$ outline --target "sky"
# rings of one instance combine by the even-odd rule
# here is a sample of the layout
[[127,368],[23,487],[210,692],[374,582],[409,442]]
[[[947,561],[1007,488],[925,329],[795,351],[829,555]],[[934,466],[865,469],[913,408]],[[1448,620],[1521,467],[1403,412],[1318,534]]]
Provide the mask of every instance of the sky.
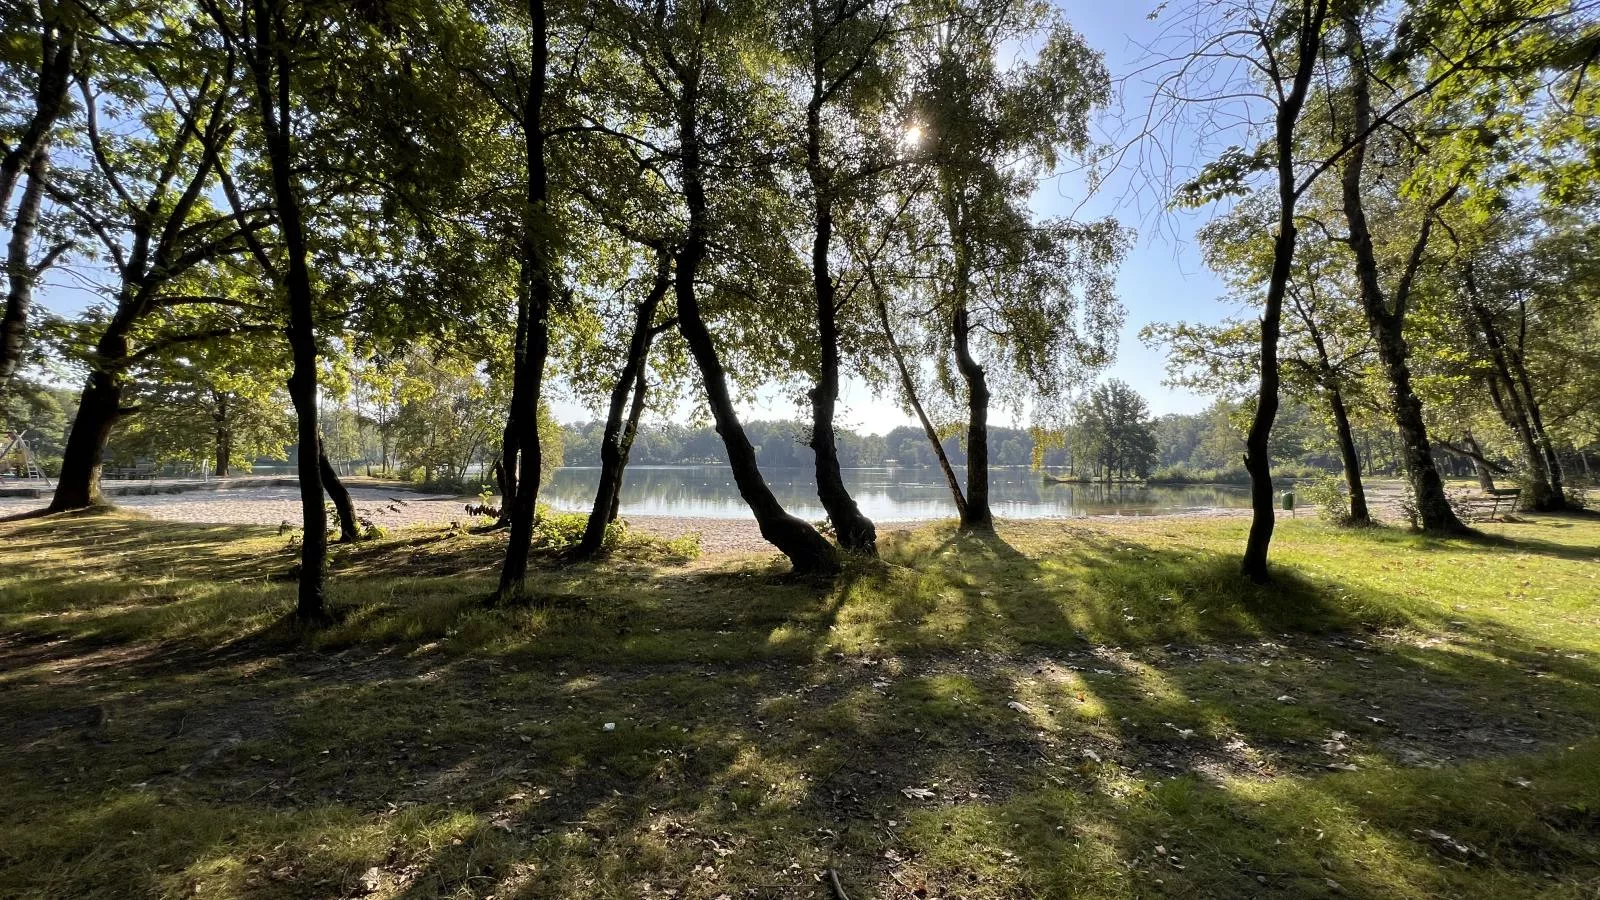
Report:
[[[1139,328],[1152,322],[1184,320],[1214,322],[1238,310],[1223,300],[1223,286],[1202,262],[1192,235],[1210,214],[1151,211],[1147,192],[1143,208],[1129,199],[1139,186],[1139,173],[1125,170],[1112,173],[1099,193],[1086,198],[1081,178],[1063,175],[1042,183],[1033,202],[1038,215],[1116,216],[1124,226],[1137,230],[1137,236],[1118,274],[1119,292],[1126,314],[1115,363],[1100,376],[1127,381],[1146,398],[1154,415],[1197,411],[1208,404],[1208,398],[1164,385],[1164,355],[1138,341]],[[1117,108],[1137,109],[1150,92],[1144,79],[1130,74],[1147,55],[1146,46],[1156,39],[1159,25],[1148,17],[1158,0],[1057,0],[1065,17],[1105,59],[1117,86]],[[863,433],[882,433],[899,425],[915,425],[893,396],[874,396],[864,383],[852,377],[843,386],[838,424]],[[59,268],[48,272],[40,292],[41,304],[62,315],[79,313],[95,297],[83,278],[92,276],[86,269],[74,272]],[[790,400],[791,391],[770,388],[740,407],[746,419],[805,419],[809,413]],[[600,417],[602,410],[556,396],[551,404],[559,421],[574,422]],[[1116,144],[1120,139],[1116,108],[1099,117],[1100,140]],[[1022,427],[1028,423],[998,408],[991,413],[992,424]],[[1185,161],[1186,147],[1166,146],[1164,150]],[[690,415],[690,404],[680,404],[673,416],[681,420]]]

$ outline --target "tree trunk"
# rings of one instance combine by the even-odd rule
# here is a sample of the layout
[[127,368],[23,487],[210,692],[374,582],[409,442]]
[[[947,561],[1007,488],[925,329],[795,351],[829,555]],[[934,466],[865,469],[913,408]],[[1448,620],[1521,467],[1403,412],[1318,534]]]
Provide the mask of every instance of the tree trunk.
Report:
[[39,146],[28,169],[28,181],[21,198],[13,225],[6,261],[8,281],[5,310],[0,320],[0,392],[8,384],[19,364],[25,348],[26,328],[39,271],[31,261],[29,253],[37,228],[49,165],[47,148]]
[[100,485],[104,451],[112,429],[123,413],[120,405],[124,386],[120,378],[104,370],[95,369],[89,373],[64,450],[61,468],[49,511],[56,512],[80,509],[103,504]]
[[319,444],[318,461],[321,476],[328,496],[334,504],[340,528],[339,543],[354,543],[360,539],[360,530],[352,499],[350,494]]
[[[1367,146],[1365,137],[1354,141],[1346,156],[1342,176],[1342,193],[1362,305],[1390,386],[1394,420],[1400,435],[1402,455],[1422,528],[1431,533],[1457,534],[1470,532],[1451,508],[1432,456],[1421,404],[1410,382],[1409,351],[1403,332],[1411,286],[1439,209],[1455,192],[1449,191],[1429,208],[1394,292],[1392,311],[1380,282],[1375,251],[1364,210],[1362,178]],[[1364,53],[1350,67],[1354,111],[1353,134],[1365,135],[1371,126],[1371,102]],[[1362,47],[1359,27],[1353,18],[1345,16],[1344,31],[1352,49]]]
[[[656,310],[671,285],[671,255],[662,252],[652,289],[639,304],[625,362],[611,391],[607,417],[600,449],[601,469],[593,505],[583,536],[573,554],[579,558],[590,558],[601,552],[607,525],[614,520],[614,512],[619,503],[627,452],[623,445],[626,427],[633,431],[637,426],[636,414],[643,405],[646,364],[652,338]],[[626,426],[623,418],[631,393],[635,401]]]
[[915,413],[932,447],[953,499],[960,519],[966,520],[966,501],[961,486],[935,427],[918,398],[915,383],[891,326],[886,302],[880,298],[877,304],[879,316],[891,354],[895,362],[907,400]]
[[516,495],[519,433],[516,421],[516,413],[523,403],[523,382],[517,377],[526,364],[528,316],[528,297],[524,292],[518,299],[513,349],[513,376],[512,393],[505,426],[502,433],[502,444],[500,458],[497,462],[497,483],[501,497],[501,514],[497,526],[507,526],[510,522],[512,501]]
[[1540,447],[1530,415],[1512,369],[1511,354],[1495,317],[1479,295],[1474,267],[1469,264],[1463,268],[1463,282],[1467,293],[1469,310],[1488,351],[1494,372],[1487,380],[1491,398],[1502,419],[1518,438],[1527,466],[1524,495],[1519,497],[1519,508],[1529,511],[1545,511],[1559,508],[1560,500],[1550,478],[1548,460]]
[[232,436],[231,429],[224,425],[219,423],[215,432],[215,473],[217,477],[222,478],[229,476],[231,468]]
[[847,551],[876,556],[876,527],[862,512],[844,484],[838,454],[834,420],[840,387],[840,360],[837,289],[831,274],[830,253],[834,223],[832,189],[822,158],[822,75],[819,62],[813,81],[813,97],[808,107],[807,132],[807,171],[813,191],[814,234],[812,248],[813,297],[820,356],[816,382],[809,394],[812,402],[812,426],[810,442],[814,457],[818,496],[831,521],[838,541]]
[[542,457],[538,427],[538,409],[549,346],[549,315],[553,289],[548,252],[547,177],[542,112],[547,79],[548,43],[544,0],[529,0],[530,34],[530,69],[523,113],[524,153],[527,182],[519,264],[519,298],[526,298],[526,346],[523,356],[516,361],[513,390],[517,400],[511,416],[518,456],[514,499],[510,499],[510,535],[496,597],[505,599],[517,594],[525,580],[536,513]]
[[75,29],[53,20],[52,11],[56,4],[49,3],[39,5],[45,19],[40,35],[41,67],[34,95],[34,109],[15,145],[7,148],[0,162],[0,219],[9,205],[12,192],[24,169],[33,165],[45,150],[58,119],[66,104],[66,96],[71,85],[77,47]]
[[286,251],[285,286],[289,310],[287,333],[293,367],[287,386],[297,416],[297,461],[302,514],[302,540],[296,618],[307,624],[326,624],[330,619],[323,592],[327,557],[327,532],[323,501],[317,390],[317,352],[314,333],[314,300],[308,268],[308,249],[301,205],[295,183],[293,150],[289,118],[293,109],[290,86],[292,67],[287,35],[280,33],[276,2],[253,0],[256,99],[262,122],[279,229]]
[[[619,472],[625,470],[638,430],[640,418],[645,407],[647,387],[647,369],[641,365],[635,376],[635,384],[628,418],[620,444]],[[619,489],[613,493],[612,500],[607,516],[607,522],[615,522],[619,516],[621,494],[619,477]]]
[[1245,443],[1244,465],[1251,479],[1252,520],[1241,562],[1241,573],[1255,583],[1265,583],[1269,578],[1268,555],[1275,524],[1275,495],[1270,466],[1270,434],[1278,411],[1280,378],[1278,352],[1283,302],[1292,268],[1297,238],[1295,213],[1298,197],[1295,164],[1295,131],[1322,44],[1322,28],[1328,5],[1327,0],[1320,0],[1313,6],[1304,6],[1306,17],[1299,24],[1299,56],[1291,86],[1275,110],[1274,132],[1279,216],[1272,267],[1261,320],[1257,403]]
[[958,367],[968,389],[967,471],[966,504],[960,522],[960,530],[970,532],[993,532],[994,524],[989,502],[989,464],[987,414],[990,397],[985,370],[971,355],[969,342],[971,328],[965,303],[958,306],[952,323],[954,346]]
[[798,574],[834,574],[840,569],[836,549],[808,523],[786,512],[760,474],[754,449],[739,421],[727,387],[725,372],[699,308],[695,281],[708,249],[708,205],[704,187],[698,126],[700,72],[691,63],[676,70],[682,87],[678,99],[678,132],[683,188],[688,214],[688,228],[676,261],[675,291],[679,329],[702,376],[708,402],[740,492],[757,521],[762,536],[787,556]]
[[1540,406],[1520,348],[1512,348],[1509,354],[1509,361],[1517,379],[1534,433],[1537,446],[1543,457],[1545,473],[1548,477],[1551,494],[1549,509],[1553,511],[1566,509],[1566,502],[1562,468],[1556,446],[1545,427]]

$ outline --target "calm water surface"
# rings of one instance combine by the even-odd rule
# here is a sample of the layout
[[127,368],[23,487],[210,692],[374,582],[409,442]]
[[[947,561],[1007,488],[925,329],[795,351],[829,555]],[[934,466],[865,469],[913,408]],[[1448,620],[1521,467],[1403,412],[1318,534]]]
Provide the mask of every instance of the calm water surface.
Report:
[[[997,516],[1023,518],[1110,514],[1147,515],[1202,509],[1248,507],[1248,488],[1241,486],[1157,486],[1051,483],[1030,469],[995,469],[991,471],[991,505]],[[722,466],[630,466],[625,476],[621,514],[737,518],[748,518],[751,514],[736,490],[731,471]],[[845,483],[866,515],[879,522],[947,518],[957,512],[938,469],[908,468],[844,469]],[[816,497],[814,475],[810,469],[763,468],[766,481],[789,512],[811,521],[826,515]],[[555,471],[552,483],[541,491],[541,499],[560,510],[589,510],[599,470],[592,467],[565,467]]]

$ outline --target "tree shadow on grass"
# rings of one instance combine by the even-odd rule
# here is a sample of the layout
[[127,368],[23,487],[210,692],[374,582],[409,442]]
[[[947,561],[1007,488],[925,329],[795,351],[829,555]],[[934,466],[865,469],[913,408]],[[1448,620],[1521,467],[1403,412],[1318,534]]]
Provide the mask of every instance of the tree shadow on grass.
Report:
[[[1414,613],[1419,637],[1398,641],[1370,634],[1335,594],[1340,583],[1280,568],[1280,584],[1251,593],[1224,557],[1085,531],[1042,553],[1022,553],[1004,539],[936,535],[929,549],[890,548],[903,567],[860,566],[833,587],[786,580],[773,571],[656,572],[621,583],[603,568],[535,574],[545,589],[581,603],[502,613],[440,603],[438,620],[412,636],[383,636],[429,596],[473,594],[472,577],[352,578],[353,606],[379,610],[328,635],[324,653],[283,649],[234,657],[172,656],[30,667],[0,697],[14,757],[0,763],[8,859],[0,883],[28,895],[207,893],[257,896],[358,895],[370,873],[383,894],[403,896],[827,896],[816,875],[835,865],[855,896],[1128,896],[1315,896],[1340,891],[1358,896],[1577,893],[1595,877],[1600,824],[1573,799],[1595,795],[1592,711],[1599,706],[1597,667],[1493,622],[1453,623]],[[1406,600],[1368,591],[1374,609],[1406,609]],[[47,709],[75,710],[71,722],[36,718]]]

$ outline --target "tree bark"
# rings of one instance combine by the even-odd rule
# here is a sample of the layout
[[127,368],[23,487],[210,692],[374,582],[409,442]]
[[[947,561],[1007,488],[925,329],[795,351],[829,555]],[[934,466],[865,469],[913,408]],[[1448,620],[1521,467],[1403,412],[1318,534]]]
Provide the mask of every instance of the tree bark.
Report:
[[606,422],[600,449],[601,469],[594,502],[583,536],[573,554],[579,558],[590,558],[601,552],[607,525],[614,520],[614,512],[619,503],[627,453],[624,438],[631,444],[631,434],[625,434],[624,429],[637,430],[637,416],[629,413],[627,426],[623,419],[632,394],[634,411],[642,407],[645,386],[643,377],[652,340],[656,311],[671,286],[671,254],[661,253],[652,288],[637,306],[635,320],[624,365],[611,391]]
[[48,148],[41,143],[28,167],[28,181],[21,198],[13,225],[7,253],[6,265],[8,280],[5,310],[0,320],[0,392],[4,389],[16,371],[24,351],[27,323],[40,270],[33,264],[29,254],[37,228],[49,165]]
[[215,430],[215,475],[220,478],[228,477],[231,469],[232,437],[231,429],[224,423],[219,422]]
[[1470,454],[1469,459],[1479,482],[1480,488],[1485,491],[1493,491],[1496,487],[1492,472],[1488,466],[1484,463],[1481,448],[1469,429],[1463,433],[1463,442]]
[[1347,409],[1341,391],[1336,387],[1328,391],[1330,407],[1334,418],[1336,435],[1349,494],[1351,524],[1363,526],[1373,524],[1365,496],[1364,487],[1360,472],[1360,461],[1353,438]]
[[815,62],[812,98],[807,110],[807,171],[813,194],[813,221],[812,268],[814,309],[818,332],[820,358],[816,382],[810,392],[812,404],[812,426],[810,443],[814,456],[818,496],[832,523],[839,543],[845,550],[874,557],[877,553],[875,525],[862,512],[844,484],[838,454],[834,420],[840,387],[840,360],[837,287],[831,273],[830,256],[834,219],[831,179],[822,159],[822,109],[824,102],[821,60]]
[[[1422,528],[1430,533],[1457,534],[1470,532],[1451,508],[1432,456],[1421,404],[1411,384],[1408,346],[1403,333],[1412,281],[1421,262],[1438,210],[1455,193],[1453,188],[1433,203],[1427,212],[1393,294],[1392,307],[1379,280],[1376,255],[1364,209],[1362,178],[1367,148],[1366,138],[1355,139],[1346,155],[1342,175],[1343,202],[1363,310],[1390,386],[1393,417],[1401,439],[1402,455]],[[1343,20],[1344,31],[1353,53],[1359,53],[1351,66],[1351,93],[1354,109],[1353,134],[1366,135],[1371,124],[1371,97],[1359,26],[1348,14]]]
[[953,345],[958,367],[968,389],[967,471],[966,502],[960,521],[960,530],[968,532],[993,532],[994,524],[989,502],[989,464],[987,415],[990,398],[985,369],[971,356],[970,343],[971,327],[964,299],[957,306],[952,322]]
[[122,380],[112,373],[102,369],[90,369],[64,450],[61,468],[49,510],[55,512],[82,509],[103,504],[101,481],[104,451],[112,429],[124,413],[121,402],[124,386]]
[[[625,470],[638,430],[640,419],[646,403],[647,381],[647,369],[641,365],[635,376],[635,381],[629,413],[620,444],[619,472]],[[607,522],[615,522],[619,516],[621,493],[619,476],[619,489],[613,493],[611,502],[607,515]]]
[[53,21],[48,4],[40,6],[46,17],[40,34],[42,63],[34,98],[34,110],[16,144],[8,148],[0,162],[0,219],[9,206],[11,195],[24,169],[31,166],[44,149],[63,109],[72,78],[77,48],[77,33],[74,29]]
[[516,495],[519,433],[516,421],[516,413],[523,403],[523,381],[517,376],[526,365],[528,316],[528,295],[524,292],[519,292],[513,348],[513,375],[512,394],[502,435],[502,444],[500,458],[497,462],[497,483],[501,497],[501,514],[497,526],[509,526],[512,503]]
[[1528,511],[1546,511],[1559,508],[1560,500],[1551,482],[1547,459],[1539,445],[1531,418],[1512,368],[1509,350],[1499,324],[1479,293],[1473,265],[1469,264],[1463,268],[1462,277],[1468,300],[1468,308],[1488,351],[1493,373],[1487,379],[1491,398],[1502,419],[1517,437],[1526,461],[1525,495],[1519,497],[1519,507]]
[[548,250],[548,177],[545,158],[543,119],[543,104],[547,81],[548,41],[545,0],[529,0],[527,6],[530,22],[530,68],[523,112],[524,156],[527,181],[519,264],[519,296],[526,304],[526,346],[523,356],[517,360],[513,388],[516,399],[508,431],[514,427],[518,455],[514,499],[510,499],[510,535],[497,593],[501,600],[517,594],[525,580],[536,514],[542,456],[538,426],[538,413],[544,370],[549,350],[549,315],[553,289]]
[[1515,346],[1510,349],[1509,358],[1512,369],[1516,376],[1539,449],[1543,456],[1545,473],[1548,478],[1551,491],[1549,510],[1562,510],[1566,508],[1566,504],[1562,466],[1556,446],[1545,427],[1540,405],[1520,347]]
[[253,75],[258,109],[262,122],[279,230],[286,252],[285,290],[289,311],[286,333],[291,350],[292,368],[287,387],[296,413],[297,462],[302,514],[302,539],[296,618],[304,623],[318,625],[331,621],[323,592],[327,555],[327,532],[323,501],[324,488],[321,470],[317,388],[317,352],[314,330],[314,300],[308,265],[309,254],[301,204],[295,184],[293,146],[290,132],[292,63],[287,35],[280,33],[276,0],[252,0],[254,35]]
[[1312,340],[1317,353],[1319,376],[1323,388],[1327,393],[1336,431],[1336,440],[1339,448],[1349,496],[1350,524],[1360,526],[1372,525],[1360,471],[1360,460],[1355,445],[1347,409],[1342,392],[1340,375],[1328,351],[1324,336],[1311,310],[1297,301],[1296,308]]
[[1299,57],[1290,88],[1275,110],[1274,132],[1279,213],[1278,231],[1274,243],[1274,257],[1261,318],[1258,399],[1245,444],[1244,464],[1251,480],[1252,520],[1241,562],[1241,573],[1255,583],[1265,583],[1269,578],[1268,555],[1275,524],[1275,495],[1270,466],[1270,436],[1279,406],[1280,378],[1278,356],[1283,301],[1291,273],[1297,238],[1295,214],[1298,198],[1295,165],[1295,131],[1322,46],[1322,29],[1328,6],[1327,0],[1318,0],[1314,6],[1307,3],[1298,38]]
[[787,556],[798,574],[834,574],[840,569],[836,549],[808,523],[787,513],[761,477],[754,450],[738,419],[727,385],[726,374],[698,304],[696,279],[708,247],[708,205],[704,187],[698,124],[700,75],[697,59],[674,67],[680,83],[677,130],[681,157],[682,185],[689,219],[685,239],[676,256],[675,294],[679,329],[700,372],[716,427],[723,441],[738,489],[755,517],[762,536]]
[[350,493],[341,480],[319,443],[318,454],[318,464],[327,494],[334,504],[340,528],[339,543],[354,543],[360,539],[360,529]]

